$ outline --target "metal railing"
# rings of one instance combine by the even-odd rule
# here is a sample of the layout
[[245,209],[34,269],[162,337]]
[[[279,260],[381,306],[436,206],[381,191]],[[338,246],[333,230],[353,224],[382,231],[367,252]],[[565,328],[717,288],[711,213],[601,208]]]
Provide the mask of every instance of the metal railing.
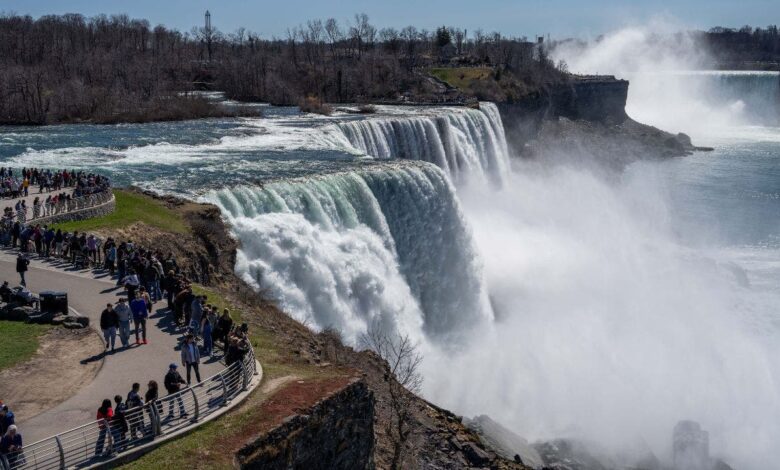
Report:
[[43,219],[84,209],[101,205],[111,200],[113,193],[109,188],[96,193],[88,194],[66,200],[60,200],[56,203],[46,204],[46,200],[42,200],[39,206],[32,206],[32,217],[28,218],[23,214],[18,214],[19,222],[25,222],[39,219]]
[[195,427],[207,416],[228,405],[232,399],[248,389],[253,376],[257,373],[254,352],[251,346],[242,360],[237,361],[213,376],[197,384],[127,411],[125,423],[115,420],[97,420],[23,447],[21,451],[0,455],[0,470],[33,469],[37,470],[83,468],[107,462],[127,451],[188,427]]

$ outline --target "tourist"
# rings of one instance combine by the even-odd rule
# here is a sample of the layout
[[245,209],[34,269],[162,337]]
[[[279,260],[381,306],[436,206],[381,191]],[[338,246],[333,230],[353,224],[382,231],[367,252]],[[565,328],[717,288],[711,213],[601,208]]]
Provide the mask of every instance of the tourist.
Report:
[[3,405],[0,408],[0,435],[5,434],[9,427],[15,424],[15,416],[13,412],[9,409],[8,405]]
[[[162,415],[163,410],[162,405],[159,401],[159,388],[157,382],[153,380],[150,380],[147,386],[147,390],[145,394],[145,399],[146,403],[150,405],[155,404],[158,415]],[[151,414],[151,407],[149,411]]]
[[132,315],[132,311],[127,303],[125,298],[120,298],[114,310],[117,315],[119,324],[119,335],[123,348],[127,348],[129,346],[130,326],[130,320]]
[[115,403],[114,412],[114,416],[111,422],[111,428],[115,451],[120,453],[124,448],[126,437],[128,430],[127,415],[128,409],[127,404],[123,402],[121,395],[116,395],[114,398]]
[[[122,279],[121,283],[125,288],[127,292],[128,298],[133,299],[136,297],[136,292],[140,285],[140,280],[138,276],[133,269],[129,269],[129,274]],[[125,270],[123,269],[119,271],[121,275],[121,272]]]
[[228,348],[225,359],[226,365],[229,366],[238,361],[243,359],[246,354],[249,350],[250,346],[247,334],[248,330],[248,325],[244,322],[239,329],[235,331],[230,335]]
[[212,332],[213,328],[216,324],[217,318],[214,307],[208,306],[204,313],[201,328],[203,340],[203,354],[207,356],[211,356],[213,349],[213,343]]
[[29,265],[30,261],[27,259],[23,253],[19,253],[17,257],[16,266],[16,270],[19,275],[21,280],[20,283],[22,286],[26,286],[25,274],[28,270]]
[[[177,394],[181,389],[181,385],[186,384],[180,373],[177,370],[177,364],[171,363],[165,377],[164,382],[165,387],[169,395]],[[180,419],[188,415],[187,414],[181,395],[180,395],[175,398],[179,406]],[[174,400],[172,399],[169,403],[169,409],[168,418],[173,420],[174,414]]]
[[100,321],[100,326],[103,333],[106,344],[105,349],[108,349],[110,344],[111,352],[113,353],[115,349],[115,342],[117,330],[120,326],[119,317],[112,304],[108,303],[106,307],[101,314]]
[[109,428],[108,424],[113,418],[113,414],[112,403],[110,399],[104,399],[97,412],[96,418],[98,422],[99,432],[98,438],[95,447],[95,456],[103,455],[103,451],[105,442]]
[[106,263],[106,267],[109,271],[109,273],[112,277],[115,273],[117,256],[117,248],[113,240],[109,238],[106,244],[105,257]]
[[200,331],[200,325],[202,320],[203,312],[203,306],[208,296],[202,295],[204,296],[195,296],[191,304],[191,313],[189,325],[190,328],[195,335],[199,335]]
[[63,257],[63,251],[64,235],[61,229],[58,228],[55,235],[54,239],[55,251],[55,257]]
[[191,370],[194,369],[197,381],[200,382],[201,380],[199,372],[200,354],[199,349],[195,341],[195,337],[191,333],[186,336],[185,341],[181,348],[181,358],[182,364],[186,367],[187,377],[187,384],[191,384]]
[[153,304],[153,302],[148,292],[145,287],[141,286],[139,290],[139,296],[144,300],[146,304],[147,310],[150,314],[152,312]]
[[221,316],[219,317],[216,328],[214,332],[214,336],[222,340],[223,346],[223,351],[227,351],[229,342],[228,340],[234,323],[231,315],[229,309],[225,308]]
[[140,346],[141,342],[139,335],[140,336],[142,332],[143,344],[148,344],[147,339],[147,333],[146,322],[148,317],[148,313],[145,300],[137,295],[129,304],[132,313],[135,330],[136,344]]
[[8,462],[13,468],[15,464],[20,464],[21,456],[21,452],[23,449],[22,435],[19,433],[16,425],[10,425],[6,431],[4,432],[0,441],[0,454],[5,455]]
[[129,423],[130,433],[130,440],[136,439],[137,433],[140,429],[141,433],[141,437],[143,437],[143,418],[142,409],[144,402],[140,394],[140,383],[133,383],[131,390],[128,394],[126,399],[126,403],[128,410],[127,415],[127,419]]
[[86,244],[87,257],[92,259],[92,263],[96,265],[98,261],[97,256],[97,251],[98,253],[97,246],[98,242],[96,238],[92,233],[87,237]]

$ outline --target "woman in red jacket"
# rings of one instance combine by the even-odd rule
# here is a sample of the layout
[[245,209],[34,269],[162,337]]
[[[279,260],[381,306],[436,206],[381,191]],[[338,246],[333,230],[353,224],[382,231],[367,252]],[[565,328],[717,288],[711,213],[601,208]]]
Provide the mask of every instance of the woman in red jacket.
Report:
[[107,423],[110,422],[113,417],[112,403],[110,399],[104,399],[101,406],[97,411],[96,419],[98,420],[99,434],[95,449],[95,455],[98,456],[102,455],[106,438],[107,437],[108,427]]

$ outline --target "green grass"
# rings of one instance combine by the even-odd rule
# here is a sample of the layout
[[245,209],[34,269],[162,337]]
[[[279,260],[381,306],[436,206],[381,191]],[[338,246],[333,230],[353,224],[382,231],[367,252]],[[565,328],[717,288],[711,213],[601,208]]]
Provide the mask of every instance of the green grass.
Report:
[[142,222],[148,225],[176,233],[188,233],[189,229],[181,215],[168,208],[161,202],[149,196],[131,191],[116,189],[114,193],[116,198],[116,208],[114,212],[108,215],[96,218],[57,224],[56,227],[68,231],[89,231],[103,229],[122,229],[136,222]]
[[468,90],[473,82],[491,79],[493,72],[492,68],[476,67],[460,67],[456,68],[433,68],[429,70],[430,74],[456,88],[463,90]]
[[29,360],[38,350],[40,337],[48,331],[51,326],[8,321],[0,321],[0,361],[0,370],[6,369]]

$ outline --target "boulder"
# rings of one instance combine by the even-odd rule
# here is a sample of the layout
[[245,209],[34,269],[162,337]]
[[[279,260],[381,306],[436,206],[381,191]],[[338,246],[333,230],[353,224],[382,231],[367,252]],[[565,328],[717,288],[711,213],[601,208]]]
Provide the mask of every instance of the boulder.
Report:
[[463,451],[469,461],[472,465],[480,467],[488,465],[492,459],[490,455],[485,451],[472,442],[468,442],[463,445]]

